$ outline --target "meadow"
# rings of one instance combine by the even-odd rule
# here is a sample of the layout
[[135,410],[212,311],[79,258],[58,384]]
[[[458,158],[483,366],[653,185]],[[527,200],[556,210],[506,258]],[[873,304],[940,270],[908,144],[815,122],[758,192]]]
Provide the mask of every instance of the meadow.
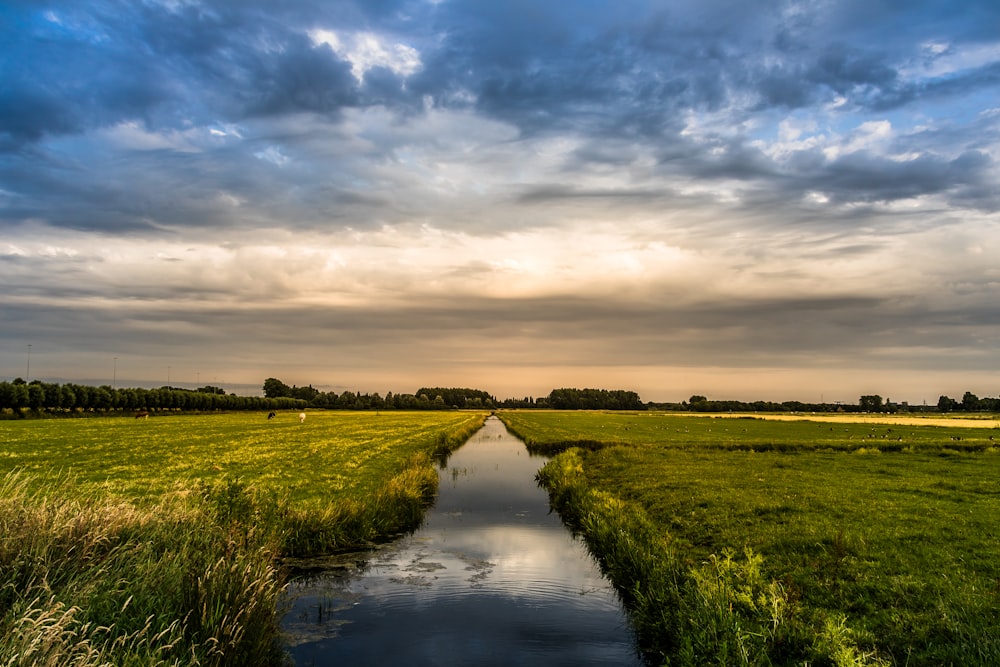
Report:
[[659,413],[504,412],[501,418],[536,451],[562,451],[539,474],[564,520],[581,532],[630,607],[644,648],[659,661],[673,665],[1000,665],[1000,453],[993,446],[1000,434],[995,418],[936,427],[907,421],[852,423],[836,416],[827,421],[678,416]]
[[416,527],[436,490],[435,459],[463,442],[482,425],[485,412],[311,412],[301,425],[296,413],[280,413],[270,422],[263,413],[162,416],[139,421],[128,417],[0,421],[0,665],[209,665],[282,664],[276,610],[288,559],[321,554],[385,538]]
[[68,476],[80,492],[98,492],[139,502],[155,499],[179,485],[188,486],[225,480],[240,480],[242,484],[287,495],[294,504],[323,504],[368,493],[405,467],[409,457],[433,454],[439,447],[443,453],[457,444],[450,431],[470,421],[478,425],[482,420],[468,413],[377,412],[313,411],[300,425],[297,412],[278,412],[274,420],[268,420],[265,413],[237,412],[214,415],[180,414],[140,419],[128,417],[112,418],[17,420],[0,421],[0,470],[19,470],[41,487]]

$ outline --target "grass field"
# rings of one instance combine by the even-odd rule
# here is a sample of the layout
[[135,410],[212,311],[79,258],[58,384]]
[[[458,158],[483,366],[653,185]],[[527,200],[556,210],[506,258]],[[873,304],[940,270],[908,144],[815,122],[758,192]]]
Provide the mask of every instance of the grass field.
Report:
[[277,601],[283,585],[281,562],[285,557],[315,554],[386,537],[416,527],[436,487],[435,457],[463,443],[481,425],[486,413],[430,412],[311,412],[301,425],[296,414],[283,413],[270,422],[260,413],[157,417],[146,420],[111,418],[0,421],[0,663],[6,667],[46,665],[277,665],[282,661],[277,624]]
[[75,487],[88,494],[96,491],[140,502],[153,500],[180,485],[191,486],[200,481],[239,480],[246,485],[287,495],[293,503],[326,503],[369,493],[405,468],[411,457],[460,444],[448,435],[467,422],[481,423],[474,414],[453,412],[365,412],[325,411],[308,413],[306,421],[300,425],[297,412],[281,412],[272,420],[266,420],[266,414],[241,412],[213,415],[173,415],[140,420],[129,418],[54,419],[0,421],[0,470],[20,470],[34,483],[42,486],[70,475]]
[[1000,665],[1000,471],[1000,456],[992,439],[1000,434],[994,427],[887,424],[694,417],[649,413],[626,414],[518,412],[501,415],[511,428],[535,448],[553,450],[577,442],[586,446],[559,455],[541,474],[563,516],[582,531],[631,606],[646,647],[671,664],[836,665]]
[[854,419],[841,415],[819,415],[808,417],[731,415],[697,416],[652,412],[628,413],[522,411],[502,413],[504,421],[524,438],[529,447],[537,451],[557,451],[571,445],[602,446],[612,444],[680,448],[684,447],[762,451],[774,449],[796,451],[829,449],[847,451],[876,448],[882,451],[921,450],[986,451],[1000,444],[1000,419],[956,419],[927,421],[923,418],[857,415]]

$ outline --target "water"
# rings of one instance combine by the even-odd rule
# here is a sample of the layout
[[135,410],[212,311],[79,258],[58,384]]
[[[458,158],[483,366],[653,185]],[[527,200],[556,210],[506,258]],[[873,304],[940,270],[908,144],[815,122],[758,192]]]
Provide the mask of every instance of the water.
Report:
[[289,587],[289,610],[282,624],[288,636],[287,648],[297,666],[360,665],[563,665],[641,665],[631,629],[615,594],[584,547],[549,509],[547,496],[533,478],[545,459],[529,457],[522,441],[512,436],[498,419],[492,416],[481,430],[456,452],[440,472],[439,496],[420,530],[383,548],[331,561],[323,571],[295,579]]

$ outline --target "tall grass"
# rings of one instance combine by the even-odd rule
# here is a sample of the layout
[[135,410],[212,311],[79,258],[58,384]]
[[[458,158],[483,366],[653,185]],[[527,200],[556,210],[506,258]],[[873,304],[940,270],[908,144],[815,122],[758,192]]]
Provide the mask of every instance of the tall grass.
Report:
[[281,654],[277,631],[276,604],[283,585],[274,559],[274,543],[250,525],[239,531],[218,522],[206,503],[191,495],[174,494],[145,509],[94,497],[71,499],[67,488],[43,494],[29,490],[25,477],[9,473],[0,482],[0,661],[5,667],[47,665],[215,665],[280,664]]
[[369,496],[342,499],[334,503],[290,512],[286,520],[282,540],[282,552],[288,556],[305,557],[364,544],[412,530],[419,526],[426,508],[436,493],[438,477],[427,455],[419,455],[412,458],[410,465]]

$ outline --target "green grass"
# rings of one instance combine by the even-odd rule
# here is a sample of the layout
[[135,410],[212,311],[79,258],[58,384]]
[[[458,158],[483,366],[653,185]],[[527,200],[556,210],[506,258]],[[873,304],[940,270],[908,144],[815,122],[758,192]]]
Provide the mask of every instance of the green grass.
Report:
[[142,502],[172,490],[179,483],[239,479],[246,485],[287,494],[293,503],[325,503],[368,493],[404,468],[409,458],[419,453],[430,454],[438,447],[458,444],[448,434],[468,422],[481,423],[473,413],[447,412],[328,412],[309,412],[306,421],[300,425],[297,412],[283,412],[270,422],[263,413],[232,413],[216,415],[177,415],[138,420],[130,418],[55,419],[0,422],[0,470],[21,470],[39,485],[70,474],[83,491],[97,491]]
[[463,443],[482,423],[485,413],[310,413],[304,425],[290,412],[268,422],[263,414],[185,415],[139,420],[118,418],[0,421],[0,665],[213,665],[280,664],[282,657],[278,636],[276,603],[283,585],[281,562],[286,557],[321,553],[384,538],[416,527],[436,489],[435,457]]
[[632,608],[646,648],[671,664],[798,664],[1000,665],[1000,458],[990,439],[996,429],[696,418],[657,414],[537,413],[503,413],[512,429],[541,449],[580,441],[594,451],[576,449],[556,457],[541,474],[564,518],[581,530]]
[[696,417],[653,412],[633,413],[524,411],[502,413],[502,419],[536,451],[558,451],[569,446],[585,446],[593,448],[614,444],[625,444],[636,447],[668,445],[672,448],[684,447],[758,451],[777,450],[795,451],[832,449],[839,450],[878,449],[885,452],[912,449],[962,451],[984,451],[1000,444],[1000,419],[982,419],[983,426],[976,427],[960,425],[943,427],[842,421],[774,420],[761,417]]

